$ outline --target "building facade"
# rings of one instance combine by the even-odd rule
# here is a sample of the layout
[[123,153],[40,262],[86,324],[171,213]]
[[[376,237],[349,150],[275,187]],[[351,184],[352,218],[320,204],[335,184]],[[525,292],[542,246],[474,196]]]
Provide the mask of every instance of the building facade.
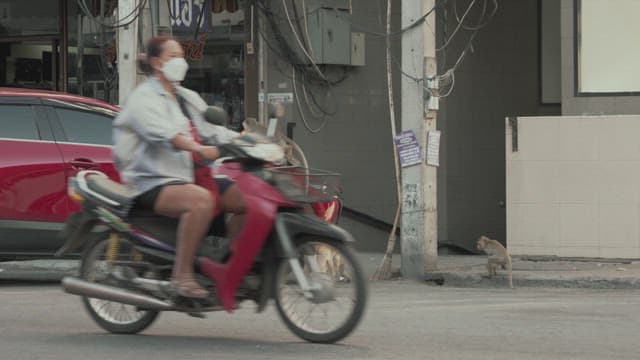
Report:
[[[154,33],[170,33],[182,42],[190,69],[184,84],[200,93],[208,103],[225,107],[229,115],[229,126],[239,130],[245,117],[266,121],[269,101],[285,102],[286,116],[278,127],[302,146],[312,167],[331,169],[342,173],[345,208],[341,223],[357,236],[361,250],[383,251],[397,203],[393,159],[394,148],[389,121],[385,51],[386,0],[305,0],[272,1],[208,0],[132,1],[135,10],[117,17],[118,2],[114,0],[0,0],[0,86],[20,86],[66,91],[118,103],[126,99],[118,99],[118,31],[127,26],[135,26],[137,53],[144,52],[144,41]],[[457,63],[454,88],[439,102],[438,127],[442,132],[438,178],[438,241],[444,246],[473,251],[475,239],[483,234],[508,242],[505,118],[513,116],[550,116],[595,114],[631,114],[640,111],[635,92],[613,95],[605,93],[585,95],[576,90],[576,21],[582,0],[461,0],[438,2],[436,24],[425,24],[437,36],[439,74],[444,73]],[[400,3],[394,0],[392,11],[392,72],[397,122],[400,127],[400,78]]]

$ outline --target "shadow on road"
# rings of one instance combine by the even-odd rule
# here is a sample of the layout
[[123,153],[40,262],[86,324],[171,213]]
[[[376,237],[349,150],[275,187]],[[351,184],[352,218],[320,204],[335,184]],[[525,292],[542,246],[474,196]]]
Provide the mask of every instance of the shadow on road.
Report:
[[299,355],[305,358],[311,353],[316,357],[323,355],[336,355],[363,358],[370,356],[370,348],[352,345],[338,344],[330,345],[309,343],[302,341],[267,341],[244,338],[220,337],[161,335],[118,335],[102,333],[93,333],[71,334],[67,333],[52,336],[47,338],[47,342],[52,342],[78,348],[90,348],[97,353],[115,349],[121,354],[129,350],[148,354],[163,352],[188,355],[200,353],[233,353],[239,359],[244,357],[253,358],[257,355],[271,355],[278,359],[278,355]]
[[25,287],[42,286],[46,286],[50,287],[55,286],[60,286],[60,280],[30,280],[8,279],[0,279],[0,288],[5,287]]

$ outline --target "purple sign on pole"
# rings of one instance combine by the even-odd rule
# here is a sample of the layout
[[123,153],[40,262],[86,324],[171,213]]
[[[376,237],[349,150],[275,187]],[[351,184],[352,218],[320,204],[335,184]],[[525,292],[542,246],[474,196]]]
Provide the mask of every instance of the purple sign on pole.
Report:
[[415,133],[411,130],[408,130],[396,135],[395,139],[396,150],[398,153],[399,158],[401,167],[407,167],[423,163],[422,162],[422,155],[421,148],[417,140]]

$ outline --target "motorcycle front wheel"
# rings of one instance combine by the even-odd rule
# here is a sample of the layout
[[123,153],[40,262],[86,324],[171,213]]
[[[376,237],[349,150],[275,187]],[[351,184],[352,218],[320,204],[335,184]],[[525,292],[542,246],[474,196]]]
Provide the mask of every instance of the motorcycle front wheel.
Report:
[[359,323],[364,313],[367,299],[367,286],[366,279],[354,251],[349,245],[329,239],[318,237],[306,236],[296,240],[297,253],[305,277],[312,287],[311,295],[304,293],[293,273],[291,262],[287,259],[281,260],[276,274],[274,294],[277,310],[285,325],[297,336],[307,341],[318,343],[334,343],[349,335]]
[[[94,242],[87,247],[81,261],[80,272],[82,280],[116,286],[113,276],[116,267],[128,262],[135,263],[140,256],[129,241],[123,238],[114,237],[100,239]],[[160,312],[149,310],[139,310],[134,306],[111,301],[82,296],[82,300],[89,314],[98,325],[111,333],[124,334],[135,334],[148,328],[156,319]]]

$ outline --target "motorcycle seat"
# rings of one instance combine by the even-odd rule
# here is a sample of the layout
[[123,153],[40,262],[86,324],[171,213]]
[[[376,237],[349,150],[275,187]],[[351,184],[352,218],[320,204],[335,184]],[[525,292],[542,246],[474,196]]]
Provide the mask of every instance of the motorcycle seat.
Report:
[[130,194],[125,186],[102,176],[91,176],[86,179],[87,186],[90,190],[118,203],[118,205],[109,204],[109,207],[119,212],[127,213],[134,201],[134,197],[130,195]]

